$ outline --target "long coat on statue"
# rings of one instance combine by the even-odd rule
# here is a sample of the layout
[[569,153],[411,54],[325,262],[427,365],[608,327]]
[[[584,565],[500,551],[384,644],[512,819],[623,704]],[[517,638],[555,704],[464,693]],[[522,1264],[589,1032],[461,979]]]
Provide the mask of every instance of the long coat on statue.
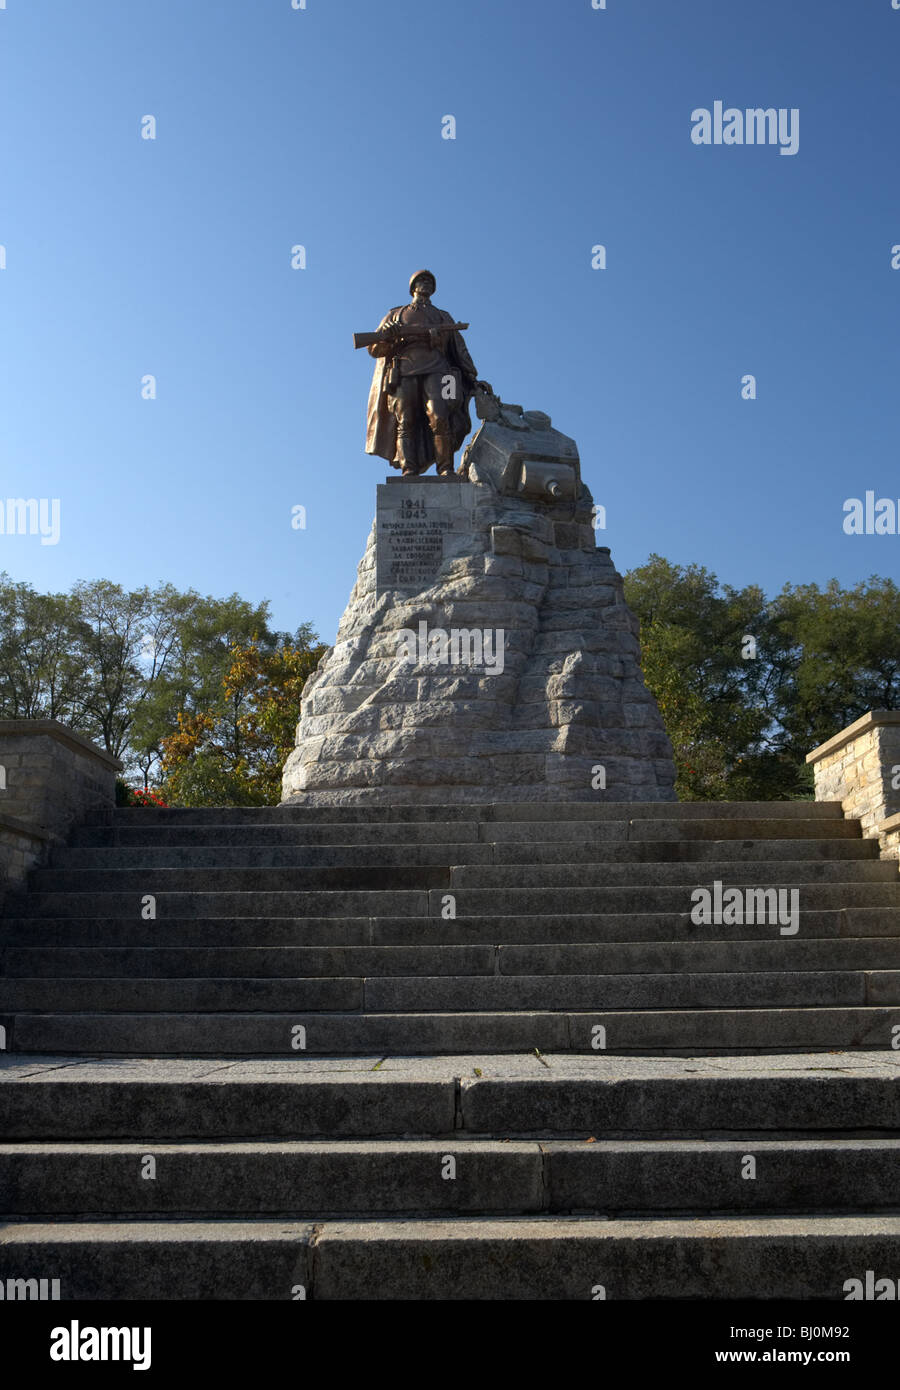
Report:
[[[366,452],[387,459],[393,468],[401,468],[401,464],[395,461],[397,446],[397,421],[389,405],[389,383],[394,365],[393,361],[394,351],[390,345],[378,344],[368,350],[377,359],[368,401]],[[454,452],[458,450],[471,428],[469,404],[477,372],[460,332],[454,331],[443,339],[443,352],[451,372],[456,379],[456,395],[449,412],[450,431]],[[435,459],[433,435],[423,406],[417,417],[414,444],[415,457],[411,460],[422,473]],[[406,306],[396,306],[383,318],[379,330],[392,323],[401,324],[400,314]],[[439,322],[450,323],[456,322],[450,313],[430,304],[431,310],[441,316]]]

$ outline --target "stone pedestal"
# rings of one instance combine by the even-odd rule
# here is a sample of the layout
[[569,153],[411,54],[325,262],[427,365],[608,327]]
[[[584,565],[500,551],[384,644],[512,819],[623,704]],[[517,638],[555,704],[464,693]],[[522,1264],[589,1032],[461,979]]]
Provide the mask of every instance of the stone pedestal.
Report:
[[437,582],[444,560],[466,552],[475,531],[477,490],[474,484],[456,478],[449,480],[434,476],[411,481],[392,479],[377,487],[375,534],[375,567],[376,597],[389,593],[413,597]]
[[453,479],[392,480],[378,487],[376,519],[336,641],[304,688],[296,747],[284,767],[283,799],[321,805],[559,800],[672,800],[675,775],[670,746],[658,710],[640,675],[637,621],[624,603],[622,584],[606,548],[596,546],[593,501],[581,479],[575,442],[551,428],[548,416],[505,406],[506,417],[484,423]]

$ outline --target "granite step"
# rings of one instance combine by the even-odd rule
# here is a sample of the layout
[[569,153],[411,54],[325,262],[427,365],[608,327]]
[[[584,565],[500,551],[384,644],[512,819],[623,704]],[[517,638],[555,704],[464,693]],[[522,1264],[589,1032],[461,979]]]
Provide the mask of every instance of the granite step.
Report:
[[[262,864],[275,854],[290,852],[298,865],[476,862],[485,853],[489,863],[557,863],[560,855],[559,837],[548,841],[531,838],[497,841],[485,826],[482,837],[466,833],[472,827],[448,826],[446,835],[428,840],[410,838],[409,832],[420,827],[402,826],[399,834],[388,839],[378,834],[379,826],[337,827],[334,838],[312,839],[310,827],[268,826],[153,827],[143,830],[79,829],[72,833],[68,846],[56,850],[66,863],[69,856],[105,851],[111,863],[142,863],[142,858],[130,859],[134,851],[174,850],[188,854],[195,850],[258,852]],[[781,839],[767,835],[685,840],[660,838],[617,840],[596,838],[589,823],[574,823],[564,839],[566,862],[626,863],[692,861],[725,857],[731,859],[878,859],[878,842],[854,836]],[[724,855],[716,846],[728,846]],[[417,852],[407,861],[406,852]]]
[[592,842],[578,838],[568,839],[561,850],[555,843],[541,844],[517,842],[493,843],[491,863],[500,864],[557,864],[562,856],[567,863],[610,864],[701,864],[711,860],[726,860],[733,863],[823,860],[836,863],[852,860],[879,860],[877,840],[847,837],[839,839],[799,839],[741,838],[723,840],[633,840],[622,842]]
[[[779,840],[771,837],[701,840],[656,839],[619,841],[598,840],[576,824],[562,851],[556,843],[465,838],[452,826],[445,840],[413,841],[404,833],[388,841],[375,835],[364,840],[341,836],[330,842],[312,842],[304,828],[276,826],[154,828],[143,830],[75,830],[68,846],[54,850],[51,863],[64,867],[140,866],[153,863],[206,862],[193,856],[213,852],[216,858],[238,852],[246,864],[289,864],[294,866],[494,862],[499,863],[558,863],[561,851],[569,863],[684,863],[726,858],[734,862],[766,860],[878,860],[878,841],[860,838]],[[166,852],[179,856],[173,862],[163,857]]]
[[437,916],[208,916],[182,917],[169,912],[148,922],[135,911],[126,916],[32,916],[3,919],[2,933],[7,946],[76,947],[147,947],[168,945],[201,947],[290,946],[296,947],[331,946],[510,945],[636,942],[717,942],[747,940],[785,942],[792,939],[827,940],[855,937],[896,939],[900,934],[900,908],[853,906],[843,908],[803,910],[795,935],[783,935],[778,924],[695,923],[690,912],[646,912],[564,913]]
[[257,867],[150,867],[71,870],[35,869],[29,883],[29,898],[72,897],[88,894],[105,897],[128,893],[188,894],[294,892],[303,893],[334,892],[338,895],[369,892],[380,895],[449,887],[450,867],[445,863],[441,865],[391,866]]
[[866,1004],[754,1007],[740,1003],[735,1006],[646,1007],[581,1010],[572,1006],[553,1009],[362,1012],[147,1012],[2,1013],[0,1017],[10,1051],[26,1054],[81,1053],[168,1057],[209,1055],[290,1057],[300,1050],[320,1056],[368,1054],[427,1055],[568,1051],[590,1055],[595,1049],[617,1054],[677,1054],[688,1052],[847,1050],[892,1049],[900,1029],[900,1005]]
[[[744,818],[674,818],[665,820],[661,817],[600,821],[590,827],[590,837],[597,841],[672,841],[758,839],[768,836],[781,840],[797,839],[854,840],[860,836],[858,824],[851,821],[816,818],[778,818],[756,816]],[[570,837],[570,823],[561,817],[552,821],[540,822],[519,821],[497,822],[482,827],[483,837],[497,843],[510,842],[544,843],[567,842]],[[586,835],[584,826],[579,825],[579,839]]]
[[[154,897],[156,918],[173,917],[309,916],[314,917],[433,917],[443,920],[448,909],[460,916],[542,915],[559,911],[561,894],[555,888],[430,888],[385,890],[274,889],[270,888],[210,889],[171,886],[175,875],[182,886],[190,870],[157,870],[142,874],[133,870],[133,887],[114,890],[40,892],[36,890],[17,898],[11,909],[17,917],[140,917],[147,894]],[[573,888],[564,894],[568,914],[682,912],[694,907],[696,884]],[[813,909],[835,910],[847,907],[900,907],[900,880],[887,882],[853,882],[813,883],[797,888],[800,916]],[[789,885],[783,887],[786,908],[792,903]],[[207,885],[215,871],[198,871]],[[749,887],[772,888],[772,883],[754,883]],[[253,871],[272,883],[265,871]]]
[[[308,822],[256,820],[245,824],[237,820],[167,820],[83,826],[72,845],[115,845],[120,837],[135,831],[148,840],[131,838],[123,843],[154,843],[153,834],[170,829],[178,838],[169,842],[193,843],[192,829],[212,831],[218,844],[228,831],[255,836],[252,843],[265,844],[282,842],[316,845],[340,844],[465,843],[519,842],[544,843],[573,840],[596,843],[642,840],[742,839],[757,838],[790,839],[798,838],[859,839],[860,833],[857,823],[833,817],[780,815],[757,813],[730,817],[711,816],[708,802],[705,816],[626,816],[619,808],[614,815],[573,818],[560,814],[548,820],[546,805],[539,808],[544,819],[531,818],[484,821],[421,821],[385,823],[373,820],[328,822],[319,819]],[[293,831],[286,841],[273,840],[279,829]],[[182,812],[185,817],[199,816],[200,812]]]
[[339,978],[77,978],[54,980],[32,978],[0,980],[0,1014],[149,1014],[269,1014],[310,1011],[367,1014],[414,1013],[418,1014],[531,1011],[836,1007],[841,1005],[900,1004],[900,970],[794,972],[786,969],[771,972],[579,975],[463,975]]
[[709,887],[716,879],[727,886],[794,886],[835,883],[888,883],[900,887],[897,862],[877,860],[836,861],[820,860],[736,861],[724,856],[721,860],[711,860],[700,863],[641,863],[635,864],[571,863],[564,859],[555,863],[490,864],[454,863],[450,869],[450,887],[488,889],[529,888],[565,890],[589,887],[647,887],[682,886],[690,891],[699,886]]
[[496,1055],[486,1050],[474,1055],[401,1057],[376,1051],[360,1057],[299,1055],[236,1060],[225,1057],[105,1059],[88,1055],[0,1058],[0,1130],[5,1142],[120,1141],[157,1142],[339,1138],[664,1138],[900,1138],[900,1092],[897,1055],[880,1051],[708,1057],[621,1057],[605,1054],[574,1056],[563,1053]]
[[506,1300],[789,1299],[844,1300],[849,1280],[864,1280],[867,1269],[892,1271],[900,1261],[900,1217],[766,1217],[705,1220],[609,1220],[541,1218],[304,1223],[270,1222],[22,1223],[0,1231],[0,1277],[17,1277],[24,1268],[36,1278],[59,1279],[62,1299],[185,1300]]
[[275,845],[248,845],[238,835],[232,843],[195,844],[182,838],[172,842],[148,845],[55,848],[50,856],[49,867],[56,872],[164,869],[243,869],[321,871],[339,869],[390,869],[445,868],[450,864],[488,864],[493,862],[494,847],[488,843],[463,843],[343,845],[309,846],[295,844]]
[[710,884],[714,879],[733,884],[799,884],[817,882],[891,882],[900,885],[897,863],[875,859],[735,860],[726,855],[719,860],[627,863],[570,862],[557,852],[552,863],[496,864],[490,861],[492,846],[447,846],[442,857],[413,864],[356,864],[349,855],[345,864],[323,865],[298,863],[296,850],[197,849],[56,851],[51,868],[34,872],[31,887],[38,892],[91,891],[119,891],[146,884],[148,871],[170,891],[175,886],[240,890],[275,884],[279,889],[440,887],[447,886],[494,888],[518,887],[651,886]]
[[68,843],[72,848],[245,845],[258,847],[291,846],[314,848],[343,847],[420,846],[441,848],[448,844],[478,844],[481,822],[461,819],[446,821],[423,820],[386,824],[374,819],[329,822],[318,818],[305,821],[278,821],[259,818],[250,821],[228,820],[222,822],[212,819],[179,821],[174,818],[120,821],[118,811],[116,821],[104,824],[88,823],[74,829]]
[[119,978],[318,978],[400,976],[578,975],[708,973],[762,971],[900,970],[900,936],[890,937],[847,937],[813,940],[792,937],[767,940],[630,942],[479,945],[440,944],[413,946],[156,946],[15,946],[0,950],[0,985],[29,977],[45,980]]
[[[117,807],[89,824],[127,826],[156,823],[186,825],[271,823],[276,824],[326,824],[367,823],[539,821],[546,818],[547,802],[541,799],[527,802],[444,804],[427,805],[417,802],[404,805],[353,807],[313,807],[293,804],[259,808],[239,807],[193,808]],[[843,820],[841,801],[684,802],[614,801],[604,795],[593,800],[553,803],[553,819],[570,821],[643,818],[678,819],[707,819],[713,809],[718,820],[753,818]]]
[[730,1140],[493,1140],[459,1136],[430,1140],[351,1140],[220,1143],[11,1143],[0,1146],[0,1218],[62,1217],[115,1218],[277,1216],[306,1221],[358,1216],[533,1214],[731,1214],[900,1210],[900,1139],[760,1139],[757,1134]]

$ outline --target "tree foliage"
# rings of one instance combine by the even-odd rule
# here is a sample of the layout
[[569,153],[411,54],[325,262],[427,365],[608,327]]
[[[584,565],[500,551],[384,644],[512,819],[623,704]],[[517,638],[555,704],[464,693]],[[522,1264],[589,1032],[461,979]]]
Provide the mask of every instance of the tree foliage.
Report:
[[[178,590],[169,583],[130,591],[105,579],[77,584],[69,594],[43,594],[0,573],[0,718],[57,718],[124,761],[127,777],[148,786],[161,775],[163,743],[182,726],[217,709],[224,681],[235,665],[235,650],[254,647],[259,657],[288,649],[307,654],[320,649],[308,623],[291,635],[270,630],[268,603],[251,604],[235,594],[223,599]],[[299,693],[283,680],[285,703],[297,693],[293,721],[299,714]]]
[[230,649],[230,663],[215,701],[203,709],[178,713],[178,729],[163,740],[164,789],[176,805],[259,805],[279,802],[282,766],[293,747],[303,685],[326,648],[310,644],[303,631],[291,638],[286,633],[268,650],[262,649],[256,637],[245,645],[234,641]]
[[[128,780],[159,789],[173,805],[262,804],[278,800],[281,768],[292,746],[303,684],[325,650],[307,623],[291,634],[270,630],[268,603],[252,604],[235,595],[219,599],[165,584],[130,591],[105,579],[77,584],[69,594],[43,594],[0,573],[0,718],[57,718],[124,760]],[[770,600],[756,584],[735,590],[700,565],[680,566],[654,554],[625,577],[626,600],[640,619],[644,677],[658,701],[675,752],[678,795],[685,799],[765,799],[812,796],[812,780],[805,754],[869,710],[900,708],[900,591],[893,581],[875,576],[848,589],[837,584],[788,586]]]
[[675,752],[678,795],[684,799],[768,799],[812,796],[812,778],[805,754],[869,710],[900,706],[900,591],[892,581],[875,576],[847,590],[833,580],[826,585],[787,586],[770,601],[756,585],[739,590],[720,584],[715,575],[698,565],[679,566],[653,554],[646,564],[625,575],[625,597],[641,621],[642,665],[646,682],[657,699]]

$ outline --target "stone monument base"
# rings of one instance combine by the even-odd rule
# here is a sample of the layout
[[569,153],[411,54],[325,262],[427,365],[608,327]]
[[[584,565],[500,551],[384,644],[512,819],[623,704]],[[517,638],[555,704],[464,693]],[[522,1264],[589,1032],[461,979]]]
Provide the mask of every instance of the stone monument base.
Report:
[[504,406],[507,415],[483,424],[454,478],[393,479],[378,487],[377,514],[337,639],[305,686],[295,748],[284,768],[283,801],[325,806],[594,800],[641,801],[674,800],[675,765],[658,709],[641,676],[637,621],[624,602],[622,582],[605,547],[596,547],[593,499],[581,482],[574,442],[550,427],[549,416]]

